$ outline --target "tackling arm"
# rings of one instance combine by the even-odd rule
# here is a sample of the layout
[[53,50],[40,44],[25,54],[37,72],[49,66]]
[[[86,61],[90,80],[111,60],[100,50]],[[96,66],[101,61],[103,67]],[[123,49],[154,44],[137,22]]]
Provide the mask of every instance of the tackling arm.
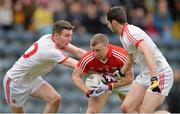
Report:
[[127,85],[132,83],[134,78],[133,69],[132,65],[131,67],[128,68],[124,77],[122,77],[116,82],[112,83],[112,89],[116,88]]
[[78,61],[70,57],[69,58],[62,62],[61,64],[62,64],[68,67],[74,68],[78,62]]
[[72,79],[75,84],[82,92],[86,94],[86,93],[88,90],[88,89],[85,85],[85,83],[83,79],[82,80],[82,75],[83,77],[84,73],[80,71],[76,66],[72,74]]
[[70,53],[78,57],[78,58],[82,58],[82,57],[86,52],[86,51],[71,44],[70,44],[66,47],[68,48],[63,49]]

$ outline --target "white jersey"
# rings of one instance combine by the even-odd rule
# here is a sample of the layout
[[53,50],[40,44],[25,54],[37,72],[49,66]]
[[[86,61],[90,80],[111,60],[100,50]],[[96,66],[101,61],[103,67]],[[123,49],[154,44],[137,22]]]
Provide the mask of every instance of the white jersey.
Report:
[[14,65],[7,73],[6,75],[12,79],[15,83],[19,84],[23,84],[24,86],[28,86],[34,79],[40,76],[43,76],[52,70],[52,69],[57,63],[61,63],[62,62],[68,58],[68,56],[62,53],[60,49],[56,48],[56,46],[51,37],[53,36],[50,34],[43,36],[28,49]]
[[165,58],[157,47],[153,42],[152,40],[144,31],[137,27],[133,25],[127,24],[125,24],[122,29],[120,39],[124,48],[128,51],[128,53],[133,55],[134,62],[138,64],[140,67],[140,73],[142,73],[146,75],[149,75],[149,72],[146,60],[145,61],[145,56],[140,52],[137,49],[138,46],[141,41],[145,41],[147,44],[152,50],[155,61],[156,62],[157,72],[160,73],[166,70],[167,68],[167,70],[171,69]]

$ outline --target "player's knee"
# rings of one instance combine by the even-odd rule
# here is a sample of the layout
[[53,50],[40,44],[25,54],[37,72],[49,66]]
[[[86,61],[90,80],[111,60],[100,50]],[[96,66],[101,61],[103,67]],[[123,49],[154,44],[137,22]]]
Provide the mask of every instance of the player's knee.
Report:
[[128,109],[126,105],[122,104],[121,107],[122,112],[126,113]]
[[121,108],[122,112],[127,113],[132,111],[131,107],[126,104],[123,103],[121,106]]
[[60,104],[61,98],[61,97],[58,93],[56,96],[55,94],[54,101],[55,104]]
[[49,102],[50,103],[54,105],[59,105],[61,100],[61,96],[58,94],[54,94]]
[[100,111],[97,107],[93,106],[94,107],[89,107],[87,111],[87,114],[96,114],[100,112]]

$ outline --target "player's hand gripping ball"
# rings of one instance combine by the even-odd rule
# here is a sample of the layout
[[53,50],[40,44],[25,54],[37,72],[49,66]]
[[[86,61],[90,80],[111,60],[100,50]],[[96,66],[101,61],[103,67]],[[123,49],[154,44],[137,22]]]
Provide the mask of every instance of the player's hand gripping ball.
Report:
[[94,92],[91,93],[95,95],[92,96],[99,96],[105,92],[106,91],[101,90],[95,91],[95,87],[96,89],[99,84],[100,84],[101,80],[104,80],[103,76],[102,76],[99,74],[93,74],[89,75],[86,79],[85,84],[88,89]]

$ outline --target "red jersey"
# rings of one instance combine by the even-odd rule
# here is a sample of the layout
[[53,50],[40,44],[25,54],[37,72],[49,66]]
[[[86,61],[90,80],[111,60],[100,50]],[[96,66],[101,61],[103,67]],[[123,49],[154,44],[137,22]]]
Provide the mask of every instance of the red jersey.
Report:
[[105,62],[103,62],[97,59],[94,55],[92,51],[88,51],[80,60],[77,65],[80,71],[84,72],[85,73],[86,73],[91,70],[101,73],[112,73],[119,68],[121,68],[124,64],[127,58],[127,54],[128,55],[126,51],[122,48],[114,45],[108,45],[108,52],[107,61]]

